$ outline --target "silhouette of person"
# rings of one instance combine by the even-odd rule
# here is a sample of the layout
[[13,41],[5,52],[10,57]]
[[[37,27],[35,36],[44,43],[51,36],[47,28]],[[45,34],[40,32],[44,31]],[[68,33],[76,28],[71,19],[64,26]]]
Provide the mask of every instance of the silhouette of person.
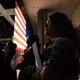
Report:
[[[79,68],[79,56],[78,49],[79,49],[77,45],[78,45],[78,40],[77,42],[78,37],[77,39],[78,36],[71,22],[67,16],[66,14],[60,12],[56,12],[50,15],[46,25],[45,28],[45,34],[52,40],[52,44],[50,46],[51,50],[47,52],[50,54],[48,59],[46,61],[43,67],[37,74],[37,80],[78,80]],[[48,47],[47,49],[49,49]]]
[[7,79],[7,71],[5,70],[7,70],[6,66],[5,53],[3,51],[3,44],[4,43],[0,42],[0,80],[4,80]]
[[[40,48],[39,37],[35,34],[31,34],[33,33],[29,34],[29,35],[27,39],[27,45],[28,43],[27,49],[24,54],[24,56],[23,54],[24,59],[20,65],[19,63],[21,71],[20,72],[19,76],[19,80],[33,80],[33,75],[36,71],[35,58],[32,47],[32,46],[35,41],[39,50]],[[20,66],[23,65],[22,67]]]
[[7,46],[7,51],[6,60],[8,71],[8,80],[17,80],[17,77],[16,70],[13,70],[10,64],[10,63],[12,59],[15,54],[17,45],[11,41],[9,41],[8,43],[7,41],[6,48]]

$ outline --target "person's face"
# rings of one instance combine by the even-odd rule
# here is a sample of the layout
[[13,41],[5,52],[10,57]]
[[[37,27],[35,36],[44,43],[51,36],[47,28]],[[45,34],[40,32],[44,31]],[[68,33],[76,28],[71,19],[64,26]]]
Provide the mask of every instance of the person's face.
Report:
[[44,33],[49,36],[51,36],[51,35],[53,32],[53,26],[50,19],[48,19],[46,25],[45,24],[45,29]]
[[50,19],[48,19],[46,24],[45,27],[44,34],[46,34],[50,32],[50,28],[51,24]]
[[45,24],[45,29],[44,34],[45,34],[51,38],[53,39],[54,38],[58,36],[59,31],[56,27],[50,20],[51,19],[48,19],[46,25]]

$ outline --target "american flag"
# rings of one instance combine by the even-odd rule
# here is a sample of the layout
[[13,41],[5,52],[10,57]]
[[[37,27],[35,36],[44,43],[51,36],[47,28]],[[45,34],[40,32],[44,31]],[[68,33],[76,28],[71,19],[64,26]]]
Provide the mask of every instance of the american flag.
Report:
[[18,52],[16,52],[11,61],[10,64],[13,70],[15,70],[16,66],[21,62],[23,61],[21,60],[24,60],[23,56]]
[[18,4],[16,4],[15,9],[15,16],[14,27],[14,31],[13,42],[17,44],[17,49],[20,53],[24,53],[25,48],[26,50],[27,45],[26,41],[27,39],[28,34],[27,35],[26,37],[26,33],[28,33],[28,32],[26,31],[29,31],[25,29],[27,29],[26,25],[27,27],[26,22],[26,21],[24,17],[22,12],[19,7]]

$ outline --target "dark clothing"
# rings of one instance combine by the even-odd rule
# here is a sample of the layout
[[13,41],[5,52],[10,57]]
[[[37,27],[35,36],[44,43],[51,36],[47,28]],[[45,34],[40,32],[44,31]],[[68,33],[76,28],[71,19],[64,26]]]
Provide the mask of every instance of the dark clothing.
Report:
[[53,45],[50,55],[49,59],[47,60],[45,66],[43,66],[43,68],[41,72],[42,76],[41,74],[42,80],[78,80],[79,68],[79,59],[77,55],[77,52],[74,45],[69,39],[61,37],[57,37],[59,38],[56,38],[53,44]]
[[4,54],[4,52],[0,50],[0,80],[4,80],[7,79],[5,80],[9,79],[7,77],[7,73],[6,62]]
[[8,80],[17,80],[16,71],[15,69],[13,72],[13,68],[12,70],[10,63],[16,51],[13,49],[12,49],[7,53],[6,60],[8,72]]
[[[33,73],[35,73],[36,72],[35,59],[33,52],[33,49],[31,48],[27,51],[28,52],[23,55],[24,59],[24,61],[21,61],[23,62],[18,65],[21,71],[20,71],[19,75],[18,80],[32,80],[33,76],[32,78]],[[34,68],[30,68],[29,66],[34,66]]]
[[24,58],[26,62],[27,60],[27,63],[31,66],[35,65],[35,58],[32,47],[24,54]]
[[44,51],[42,55],[42,59],[43,65],[46,65],[44,63],[46,63],[49,58],[51,54],[50,54],[52,50],[53,45],[53,41],[51,42],[50,42],[46,49]]

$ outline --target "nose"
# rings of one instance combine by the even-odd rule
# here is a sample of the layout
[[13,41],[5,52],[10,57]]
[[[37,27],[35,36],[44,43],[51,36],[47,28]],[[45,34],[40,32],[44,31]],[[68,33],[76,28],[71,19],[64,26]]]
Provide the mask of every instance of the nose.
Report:
[[46,24],[44,28],[45,32],[47,30],[48,26],[48,24]]

